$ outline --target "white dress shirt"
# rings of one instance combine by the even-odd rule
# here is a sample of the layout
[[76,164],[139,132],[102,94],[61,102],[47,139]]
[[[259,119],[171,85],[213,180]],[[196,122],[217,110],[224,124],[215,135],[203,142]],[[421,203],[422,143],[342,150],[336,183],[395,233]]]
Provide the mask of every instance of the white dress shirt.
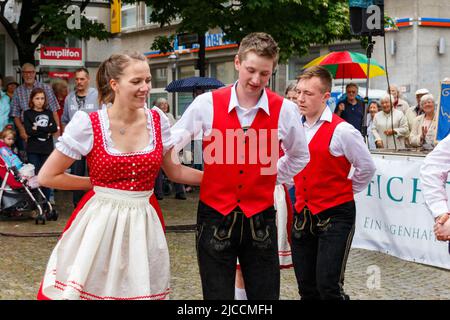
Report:
[[[277,183],[281,184],[290,182],[292,177],[302,170],[309,161],[309,152],[306,140],[303,126],[299,120],[301,116],[299,111],[297,105],[287,99],[283,99],[278,122],[278,137],[286,154],[278,160],[277,167]],[[196,97],[192,103],[186,110],[181,118],[171,129],[173,142],[175,145],[176,150],[180,150],[189,143],[191,139],[201,131],[203,131],[204,136],[208,136],[211,132],[214,115],[213,114],[213,106],[212,93],[208,92]],[[243,128],[251,125],[259,109],[269,114],[268,97],[264,90],[260,99],[254,107],[250,108],[244,108],[240,107],[236,92],[236,81],[231,90],[231,96],[228,108],[228,113],[236,108],[237,116]]]
[[[86,156],[93,148],[94,138],[92,124],[89,115],[83,111],[77,111],[71,120],[65,128],[63,135],[59,138],[55,148],[65,155],[74,159],[79,160],[82,156]],[[115,148],[114,143],[111,137],[111,133],[109,125],[109,120],[107,112],[107,108],[103,108],[99,114],[99,118],[103,133],[107,152],[111,154],[119,156],[123,154]],[[163,144],[163,153],[167,152],[173,146],[170,134],[170,123],[163,111],[156,107],[152,108],[159,113],[160,117],[162,142]],[[149,111],[147,113],[147,127],[149,131],[149,143],[144,149],[135,153],[144,153],[151,152],[154,147],[154,132],[153,121]]]
[[450,170],[450,135],[438,143],[434,150],[427,155],[420,170],[420,179],[424,198],[426,204],[435,218],[442,214],[450,212],[447,201],[448,199],[446,189],[446,185],[448,174]]
[[[351,163],[355,170],[351,178],[353,187],[353,192],[358,193],[364,190],[367,186],[374,174],[376,169],[370,153],[360,132],[347,122],[342,122],[336,126],[333,136],[330,142],[329,150],[332,155],[337,157],[341,156],[345,156],[347,160]],[[321,116],[313,125],[309,126],[305,120],[304,124],[308,145],[312,139],[324,122],[332,122],[332,112],[327,106]]]

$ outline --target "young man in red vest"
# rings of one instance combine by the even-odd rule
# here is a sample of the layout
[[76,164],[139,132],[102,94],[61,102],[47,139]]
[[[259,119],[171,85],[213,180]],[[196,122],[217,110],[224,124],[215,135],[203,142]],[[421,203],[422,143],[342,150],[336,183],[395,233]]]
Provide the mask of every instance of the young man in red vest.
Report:
[[[310,162],[295,178],[296,198],[291,248],[294,267],[300,294],[302,299],[349,299],[343,290],[343,282],[346,263],[355,228],[355,204],[353,195],[365,189],[375,172],[375,165],[359,131],[333,113],[325,104],[330,96],[332,81],[330,73],[324,67],[312,67],[301,73],[297,84],[298,102],[302,116],[310,153]],[[352,164],[355,170],[351,178],[348,178]]]
[[[203,130],[204,176],[200,190],[197,224],[197,252],[204,299],[233,299],[237,257],[240,263],[249,299],[279,299],[280,277],[274,203],[275,184],[289,182],[310,160],[304,131],[297,105],[265,88],[278,62],[278,45],[269,34],[261,33],[251,33],[242,40],[234,62],[239,75],[238,81],[234,85],[198,96],[172,129],[172,136],[178,146],[185,146],[198,131]],[[285,152],[283,156],[279,157],[280,142]]]

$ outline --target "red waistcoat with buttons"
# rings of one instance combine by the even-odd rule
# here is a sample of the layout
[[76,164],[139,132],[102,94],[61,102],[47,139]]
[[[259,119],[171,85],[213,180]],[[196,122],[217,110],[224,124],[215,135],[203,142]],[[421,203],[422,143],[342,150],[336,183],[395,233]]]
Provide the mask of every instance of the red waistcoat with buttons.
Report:
[[151,113],[153,141],[154,149],[147,152],[140,152],[113,154],[109,153],[106,147],[106,141],[100,119],[99,111],[95,112],[89,114],[91,120],[94,136],[94,141],[92,150],[87,156],[87,162],[92,185],[116,189],[132,191],[148,191],[153,189],[156,177],[160,169],[163,155],[163,150],[161,134],[160,117],[156,110],[148,110]]
[[281,97],[266,88],[270,116],[264,110],[259,109],[251,126],[244,132],[240,124],[235,108],[229,113],[228,109],[231,95],[231,86],[213,92],[213,121],[211,134],[203,138],[204,174],[200,190],[200,200],[225,216],[238,206],[244,214],[249,217],[266,209],[273,205],[274,201],[273,194],[276,182],[277,172],[277,164],[279,157],[278,119],[283,101]]
[[298,174],[294,177],[296,201],[295,206],[296,211],[299,212],[306,206],[311,210],[312,214],[317,214],[325,210],[347,202],[353,200],[353,195],[352,182],[348,177],[351,166],[350,162],[343,156],[336,157],[331,154],[329,150],[330,143],[336,126],[344,120],[333,114],[332,122],[325,121],[321,126],[312,139],[309,144],[310,160],[306,167]]

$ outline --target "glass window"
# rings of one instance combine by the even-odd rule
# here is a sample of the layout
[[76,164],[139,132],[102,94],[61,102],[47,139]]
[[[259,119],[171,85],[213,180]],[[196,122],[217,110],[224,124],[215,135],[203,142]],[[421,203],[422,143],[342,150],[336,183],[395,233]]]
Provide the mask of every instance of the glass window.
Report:
[[288,80],[295,80],[299,74],[300,74],[303,67],[305,65],[314,59],[320,56],[320,49],[318,48],[311,48],[308,54],[299,58],[300,57],[292,57],[289,59],[288,70]]
[[227,61],[225,62],[211,63],[211,77],[215,78],[224,83],[225,84],[231,84],[235,82],[238,77],[238,73],[235,69],[234,65],[234,61]]
[[167,85],[168,78],[167,77],[167,69],[168,68],[165,67],[161,68],[151,68],[152,81],[151,79],[152,88],[165,88]]
[[181,92],[177,93],[177,106],[178,104],[177,112],[177,116],[181,116],[185,111],[190,104],[192,103],[193,99],[193,95],[192,93],[184,92]]
[[178,75],[177,79],[187,78],[190,77],[195,76],[195,70],[194,65],[188,65],[186,66],[178,66]]
[[[177,111],[176,115],[181,116],[189,105],[193,101],[192,92],[181,92],[177,93]],[[178,66],[178,75],[177,79],[179,79],[191,77],[195,76],[195,70],[194,65],[186,65],[184,66]]]
[[80,39],[73,37],[68,37],[67,39],[68,47],[73,48],[79,48],[81,47],[81,43]]
[[137,17],[136,13],[137,9],[136,5],[123,5],[121,9],[121,27],[124,28],[135,27],[136,25]]
[[146,6],[145,9],[145,24],[157,24],[156,22],[152,22],[151,19],[151,15],[153,11],[153,10],[152,6]]

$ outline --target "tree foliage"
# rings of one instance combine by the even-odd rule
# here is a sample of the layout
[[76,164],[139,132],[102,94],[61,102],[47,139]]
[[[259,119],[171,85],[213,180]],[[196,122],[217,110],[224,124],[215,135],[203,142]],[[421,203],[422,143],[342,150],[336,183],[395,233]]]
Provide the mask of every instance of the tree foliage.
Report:
[[[68,7],[74,4],[71,0],[22,0],[17,2],[21,5],[20,15],[18,23],[8,21],[5,16],[5,9],[7,1],[0,2],[0,22],[4,27],[17,48],[19,57],[20,64],[27,62],[34,63],[34,53],[36,49],[43,41],[64,40],[70,37],[81,39],[89,39],[92,37],[102,40],[107,39],[110,35],[104,24],[91,21],[81,14],[81,28],[68,29],[67,25],[67,21],[72,14],[66,12]],[[85,0],[77,3],[82,13],[91,0]]]
[[[294,54],[301,56],[306,54],[311,44],[327,44],[337,40],[351,39],[349,21],[348,4],[347,0],[244,0],[238,1],[208,0],[143,0],[146,4],[153,7],[151,19],[163,26],[177,23],[177,32],[205,33],[210,29],[218,27],[222,29],[226,35],[226,39],[237,42],[250,32],[261,31],[271,34],[280,46],[280,60],[285,61]],[[131,3],[140,1],[124,0],[124,2]],[[167,41],[166,46],[161,49],[167,50]]]

